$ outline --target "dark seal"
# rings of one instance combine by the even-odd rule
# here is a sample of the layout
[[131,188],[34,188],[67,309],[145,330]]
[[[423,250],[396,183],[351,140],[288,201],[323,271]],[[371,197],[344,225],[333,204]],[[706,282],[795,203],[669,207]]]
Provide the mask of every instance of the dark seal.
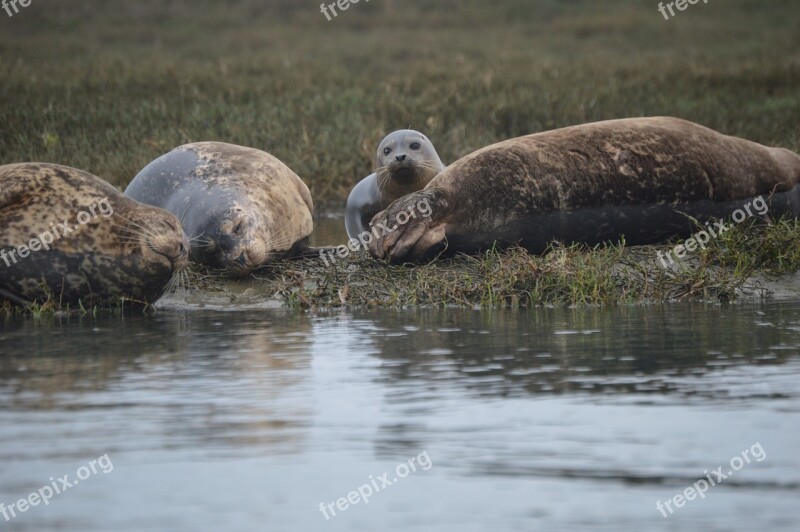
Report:
[[351,239],[356,239],[370,231],[369,223],[375,215],[385,209],[394,201],[410,193],[421,190],[439,173],[445,168],[431,141],[422,133],[412,130],[401,130],[392,133],[381,141],[377,153],[375,173],[361,180],[354,188],[348,198],[345,214],[345,224],[348,235]]
[[800,156],[786,149],[767,147],[750,141],[725,135],[699,125],[675,118],[662,117],[617,120],[582,125],[513,139],[481,149],[456,162],[439,175],[423,190],[406,196],[375,217],[375,221],[394,219],[397,215],[426,198],[433,212],[430,217],[418,218],[369,244],[373,255],[397,261],[408,261],[426,257],[445,248],[450,252],[472,252],[495,245],[521,245],[536,253],[544,251],[552,241],[596,243],[624,240],[631,245],[651,244],[691,233],[695,226],[692,218],[702,223],[727,216],[758,196],[768,197],[770,213],[775,216],[800,213]]
[[261,150],[218,142],[204,142],[181,146],[152,162],[137,175],[126,189],[125,194],[133,199],[168,210],[178,217],[190,239],[192,260],[214,269],[219,269],[236,276],[245,275],[279,258],[288,258],[314,252],[308,249],[309,237],[313,229],[313,205],[309,189],[297,175],[277,158]]
[[142,204],[124,196],[115,188],[101,179],[84,171],[52,164],[26,163],[0,166],[0,298],[21,305],[52,302],[63,306],[81,304],[86,307],[112,305],[124,299],[147,305],[158,300],[176,274],[184,270],[188,263],[188,242],[176,217],[166,211]]

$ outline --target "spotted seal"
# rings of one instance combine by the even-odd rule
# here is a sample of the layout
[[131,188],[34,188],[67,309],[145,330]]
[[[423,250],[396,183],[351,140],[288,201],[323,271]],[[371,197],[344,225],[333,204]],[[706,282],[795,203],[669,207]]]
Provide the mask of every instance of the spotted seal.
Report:
[[154,303],[163,293],[170,280],[188,265],[188,241],[175,216],[163,210],[144,205],[124,196],[115,188],[98,177],[77,169],[46,163],[24,163],[0,166],[0,298],[19,304],[54,302],[63,305],[111,305],[126,299],[141,303]]
[[775,216],[800,214],[800,156],[787,149],[767,147],[747,140],[728,136],[689,121],[668,117],[613,120],[588,124],[517,138],[486,147],[459,160],[437,176],[425,189],[398,200],[374,219],[387,221],[424,199],[432,206],[430,217],[419,217],[370,243],[370,251],[377,257],[387,257],[394,261],[409,261],[425,257],[446,247],[449,252],[472,252],[495,245],[521,245],[534,252],[544,251],[551,241],[598,243],[623,239],[630,245],[654,243],[691,233],[694,227],[691,217],[700,222],[723,218],[760,194],[769,196],[770,213]]
[[431,141],[422,133],[412,130],[400,130],[392,133],[383,139],[378,148],[376,160],[376,171],[359,182],[354,188],[348,198],[345,214],[345,225],[349,238],[354,239],[370,231],[369,223],[376,214],[385,209],[394,201],[405,195],[422,189],[440,172],[445,168]]
[[246,275],[278,258],[288,258],[315,252],[308,249],[309,237],[313,229],[313,203],[308,187],[292,170],[274,156],[258,149],[218,142],[202,142],[181,146],[151,162],[134,178],[125,191],[126,195],[141,202],[163,208],[178,216],[191,242],[191,260],[236,276]]

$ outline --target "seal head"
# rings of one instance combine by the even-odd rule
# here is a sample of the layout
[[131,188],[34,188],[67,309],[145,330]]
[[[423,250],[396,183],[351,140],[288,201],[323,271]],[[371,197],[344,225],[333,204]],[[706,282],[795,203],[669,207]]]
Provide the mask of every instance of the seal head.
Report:
[[0,166],[0,264],[0,297],[21,304],[53,302],[65,305],[111,305],[122,299],[146,304],[155,302],[188,264],[189,243],[175,216],[163,210],[142,204],[124,196],[114,187],[97,177],[77,169],[44,163],[27,163]]
[[369,230],[369,223],[375,215],[403,196],[422,189],[438,174],[445,168],[431,141],[423,134],[414,130],[399,130],[390,134],[381,141],[377,151],[375,172],[358,183],[348,198],[345,215],[346,229],[350,238],[357,238]]
[[313,228],[313,205],[308,188],[296,174],[274,156],[257,149],[216,142],[204,142],[181,146],[150,163],[135,177],[124,193],[139,201],[166,209],[178,217],[190,239],[192,261],[223,271],[233,276],[244,276],[276,259],[298,256],[308,251],[308,241]]

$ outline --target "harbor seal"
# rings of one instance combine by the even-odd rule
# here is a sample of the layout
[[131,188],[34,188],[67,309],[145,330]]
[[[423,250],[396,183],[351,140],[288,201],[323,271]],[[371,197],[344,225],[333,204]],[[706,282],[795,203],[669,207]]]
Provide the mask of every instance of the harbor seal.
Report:
[[390,134],[382,140],[377,151],[375,172],[362,180],[355,186],[348,198],[345,213],[345,225],[349,238],[354,239],[370,231],[369,223],[376,214],[385,209],[394,201],[408,194],[422,189],[439,173],[445,168],[431,141],[422,133],[412,130],[400,130]]
[[166,209],[178,217],[191,242],[191,260],[234,276],[244,276],[276,259],[294,257],[313,253],[307,246],[313,227],[313,204],[309,189],[295,173],[275,157],[261,150],[219,142],[202,142],[181,146],[150,163],[134,178],[125,191],[126,195],[141,202]]
[[681,119],[664,117],[604,121],[526,136],[489,146],[462,158],[436,177],[425,189],[402,198],[372,220],[387,223],[414,204],[427,199],[433,213],[428,217],[419,217],[370,243],[370,250],[375,257],[387,257],[394,261],[408,261],[423,258],[446,248],[450,252],[472,252],[494,246],[520,245],[535,253],[543,252],[552,241],[583,242],[591,245],[623,239],[630,245],[649,244],[692,233],[693,219],[704,222],[725,217],[756,196],[768,195],[771,215],[800,214],[800,156],[784,148],[772,148],[721,133]]
[[46,163],[25,163],[0,166],[0,298],[22,305],[51,302],[62,305],[82,305],[86,307],[113,305],[122,300],[131,300],[138,303],[153,303],[163,294],[169,282],[188,265],[188,241],[176,218],[167,211],[144,205],[124,196],[115,188],[98,177],[77,169]]

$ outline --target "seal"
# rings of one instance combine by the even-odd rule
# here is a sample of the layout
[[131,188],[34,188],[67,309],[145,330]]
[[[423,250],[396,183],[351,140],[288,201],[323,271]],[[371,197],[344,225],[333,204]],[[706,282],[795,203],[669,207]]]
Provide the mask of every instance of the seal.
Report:
[[383,139],[378,148],[375,172],[359,182],[351,192],[347,201],[345,213],[345,224],[348,235],[352,240],[370,231],[369,223],[376,214],[384,210],[394,201],[408,194],[422,189],[439,173],[445,168],[431,141],[422,133],[412,130],[400,130],[392,133]]
[[170,281],[188,265],[188,241],[175,216],[163,210],[144,205],[124,196],[115,188],[98,177],[77,169],[46,163],[24,163],[0,166],[0,298],[22,305],[51,302],[62,305],[82,305],[86,307],[113,305],[124,299],[143,304],[154,303],[165,291]]
[[313,227],[313,203],[308,187],[293,171],[275,157],[261,150],[219,142],[202,142],[181,146],[150,163],[134,178],[125,191],[126,195],[141,202],[166,209],[177,216],[190,239],[191,260],[214,269],[220,269],[233,276],[244,276],[276,259],[297,257],[315,253],[307,247]]
[[520,245],[535,253],[543,252],[552,241],[583,242],[591,245],[623,239],[630,245],[652,244],[679,236],[688,236],[696,226],[691,218],[703,222],[725,217],[756,196],[767,195],[772,216],[800,214],[800,156],[786,149],[767,147],[754,142],[722,134],[692,122],[670,117],[658,117],[615,120],[581,125],[509,140],[479,150],[454,163],[429,183],[425,189],[402,198],[374,218],[386,222],[426,199],[431,208],[431,216],[416,218],[369,243],[372,255],[394,261],[410,261],[427,257],[437,252],[473,252],[493,246]]

